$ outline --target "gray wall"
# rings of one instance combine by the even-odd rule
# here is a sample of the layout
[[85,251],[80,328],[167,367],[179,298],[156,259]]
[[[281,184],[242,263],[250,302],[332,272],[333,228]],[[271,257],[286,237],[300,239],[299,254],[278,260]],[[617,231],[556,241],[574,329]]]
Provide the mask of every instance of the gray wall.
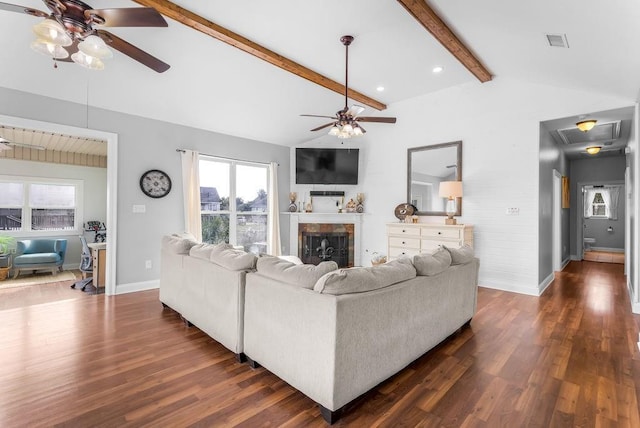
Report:
[[[4,88],[0,88],[0,114],[110,132],[118,134],[118,186],[117,285],[157,280],[159,276],[159,246],[162,235],[182,230],[184,226],[181,181],[181,163],[176,148],[192,149],[208,154],[258,162],[279,162],[279,204],[282,209],[288,202],[289,172],[289,148],[173,124],[91,107],[87,110],[86,106]],[[172,178],[173,186],[171,193],[166,197],[159,199],[148,198],[141,191],[138,184],[141,174],[150,169],[162,169]],[[281,216],[281,238],[287,254],[288,232],[288,217]],[[132,214],[133,204],[146,205],[146,214]],[[145,260],[152,260],[152,269],[145,269]]]
[[[4,175],[38,177],[83,180],[83,217],[80,221],[96,220],[106,223],[106,211],[107,177],[105,168],[101,168],[56,164],[40,162],[6,159],[0,159],[0,174]],[[65,258],[65,268],[75,268],[79,266],[82,249],[78,234],[74,234],[63,236],[57,235],[53,238],[68,240]],[[92,242],[95,236],[92,232],[83,234],[88,242]],[[19,234],[16,239],[24,238]],[[24,237],[28,239],[34,237]]]
[[[553,219],[552,215],[553,205],[553,170],[557,170],[562,176],[569,176],[569,167],[566,159],[551,136],[549,131],[544,125],[540,123],[540,150],[539,173],[539,256],[538,272],[539,284],[553,273]],[[570,222],[568,209],[562,209],[561,219],[562,261],[569,259]]]
[[[571,254],[579,257],[582,243],[579,230],[583,214],[581,191],[580,185],[595,185],[616,182],[623,184],[626,165],[626,156],[609,156],[575,160],[571,161],[570,166],[571,173],[570,177],[571,193]],[[588,236],[596,238],[596,247],[619,248],[624,249],[625,223],[625,206],[626,200],[624,188],[620,193],[618,217],[618,221],[601,219],[586,219],[587,228],[585,232]],[[615,231],[610,233],[605,230],[610,224]]]

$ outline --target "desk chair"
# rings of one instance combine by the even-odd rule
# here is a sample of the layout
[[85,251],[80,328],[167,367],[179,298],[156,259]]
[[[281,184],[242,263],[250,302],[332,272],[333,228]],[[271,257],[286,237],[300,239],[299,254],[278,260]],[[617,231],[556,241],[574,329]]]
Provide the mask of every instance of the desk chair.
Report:
[[[86,240],[84,236],[80,235],[79,237],[81,241],[82,245],[82,249],[81,260],[79,268],[83,274],[83,278],[84,276],[93,274],[92,257],[91,251],[87,244]],[[83,291],[85,291],[86,286],[92,283],[93,279],[92,276],[89,276],[71,285],[71,288],[79,288]]]

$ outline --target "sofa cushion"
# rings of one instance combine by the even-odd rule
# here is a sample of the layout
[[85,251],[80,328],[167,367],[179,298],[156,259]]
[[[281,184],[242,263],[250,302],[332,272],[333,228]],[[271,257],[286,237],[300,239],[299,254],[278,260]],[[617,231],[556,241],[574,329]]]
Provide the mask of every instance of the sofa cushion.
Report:
[[472,247],[468,245],[463,246],[458,248],[452,248],[442,245],[451,255],[452,260],[451,264],[456,265],[465,264],[471,262],[474,258],[474,252]]
[[257,272],[264,276],[293,285],[297,285],[312,290],[318,279],[329,272],[336,271],[338,267],[337,263],[333,261],[325,261],[317,265],[305,264],[296,264],[278,257],[269,256],[259,257],[257,264]]
[[44,264],[54,264],[58,263],[61,259],[58,253],[36,253],[32,254],[25,254],[14,257],[13,264],[17,266],[21,265]]
[[197,244],[192,247],[189,251],[189,255],[196,258],[205,260],[210,262],[212,252],[215,247],[220,246],[224,248],[232,248],[232,246],[226,243],[218,244],[203,243],[201,244]]
[[451,265],[452,259],[450,252],[444,248],[439,248],[431,254],[425,253],[414,256],[413,263],[419,276],[431,276],[436,275],[444,271]]
[[255,269],[257,256],[251,253],[248,253],[242,250],[238,250],[227,244],[214,245],[211,250],[210,261],[220,266],[233,271],[251,270]]
[[416,270],[409,258],[401,258],[383,264],[370,267],[363,267],[342,269],[325,275],[317,281],[313,289],[320,293],[337,295],[370,291],[386,287],[416,277]]
[[192,235],[188,234],[175,234],[171,235],[167,235],[163,236],[161,244],[163,249],[176,254],[188,254],[191,248],[198,243],[195,240]]

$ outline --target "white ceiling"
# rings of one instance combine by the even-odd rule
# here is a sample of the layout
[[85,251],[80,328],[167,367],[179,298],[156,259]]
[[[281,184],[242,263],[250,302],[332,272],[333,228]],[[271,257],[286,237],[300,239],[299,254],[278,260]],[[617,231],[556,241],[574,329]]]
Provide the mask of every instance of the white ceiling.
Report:
[[[298,116],[303,113],[332,115],[343,106],[342,96],[275,67],[233,47],[168,19],[169,28],[113,28],[109,31],[172,65],[168,71],[160,75],[117,52],[103,72],[92,72],[66,62],[54,70],[50,60],[30,50],[29,44],[34,38],[30,28],[39,19],[0,10],[0,48],[3,53],[0,86],[180,124],[283,145],[297,145],[323,134],[308,132],[325,121]],[[357,37],[350,49],[350,84],[352,88],[389,105],[410,98],[465,83],[481,84],[462,66],[396,1],[344,0],[307,1],[281,0],[198,1],[180,0],[175,3],[337,81],[344,82],[344,48],[338,39],[346,33]],[[640,86],[640,55],[634,55],[640,44],[640,3],[623,0],[544,0],[533,2],[516,2],[508,0],[429,0],[432,6],[496,77],[506,77],[602,93],[635,100]],[[139,7],[137,3],[125,0],[87,0],[94,8]],[[566,34],[570,49],[548,47],[545,33]],[[41,0],[9,0],[10,2],[47,11]],[[368,124],[369,133],[392,124]],[[444,66],[445,72],[435,76],[430,70],[437,65]],[[387,115],[368,108],[363,115]],[[381,93],[375,91],[380,84],[387,89]]]

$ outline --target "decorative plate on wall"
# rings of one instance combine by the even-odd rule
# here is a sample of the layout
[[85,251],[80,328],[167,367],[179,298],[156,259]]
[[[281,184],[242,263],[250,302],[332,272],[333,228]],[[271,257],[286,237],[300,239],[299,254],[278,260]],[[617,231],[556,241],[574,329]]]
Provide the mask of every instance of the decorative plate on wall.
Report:
[[402,221],[408,216],[411,216],[417,212],[417,208],[413,205],[408,203],[403,203],[398,205],[395,209],[394,213],[397,218]]
[[172,184],[169,176],[165,173],[163,171],[154,169],[146,172],[140,177],[140,187],[144,194],[153,198],[160,198],[165,196],[170,192]]

